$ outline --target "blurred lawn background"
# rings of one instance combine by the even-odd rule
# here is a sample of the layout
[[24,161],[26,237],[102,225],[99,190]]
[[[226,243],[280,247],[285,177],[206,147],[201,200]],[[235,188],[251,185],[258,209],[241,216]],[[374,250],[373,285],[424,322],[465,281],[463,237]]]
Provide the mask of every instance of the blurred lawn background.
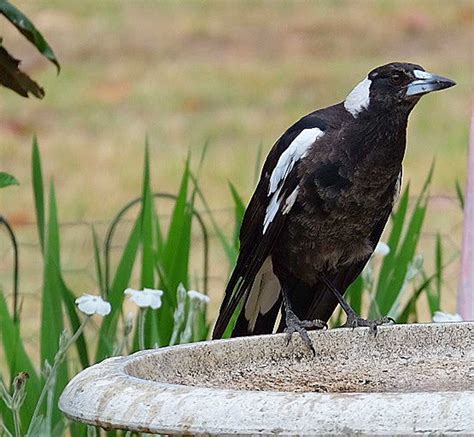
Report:
[[[203,189],[220,222],[232,232],[232,202],[226,181],[232,181],[247,201],[254,189],[256,156],[260,144],[264,155],[283,131],[299,117],[315,109],[341,101],[370,69],[390,61],[418,62],[428,70],[457,80],[458,86],[448,91],[424,97],[411,116],[403,182],[410,181],[417,194],[434,157],[436,161],[432,195],[420,250],[431,263],[436,231],[442,233],[447,259],[460,251],[462,214],[455,196],[455,180],[465,181],[471,94],[474,3],[469,0],[355,1],[116,1],[13,1],[35,22],[54,49],[62,65],[60,76],[2,19],[1,34],[13,54],[24,60],[23,67],[46,88],[44,100],[25,100],[4,89],[0,90],[0,168],[16,176],[22,185],[0,192],[0,213],[10,220],[20,240],[21,284],[23,307],[23,330],[31,331],[31,349],[35,348],[41,272],[31,187],[31,137],[38,134],[46,180],[55,177],[62,230],[63,263],[70,287],[78,292],[96,292],[90,222],[95,224],[102,236],[110,220],[124,203],[140,194],[145,135],[149,137],[152,165],[152,185],[156,191],[176,192],[187,152],[191,150],[195,167],[204,144],[210,142],[201,177]],[[229,269],[216,239],[212,240],[211,268],[211,318],[216,313]],[[0,235],[0,280],[6,292],[11,291],[11,249],[5,235]],[[454,312],[459,261],[447,268],[443,309]],[[200,262],[198,247],[195,262]]]

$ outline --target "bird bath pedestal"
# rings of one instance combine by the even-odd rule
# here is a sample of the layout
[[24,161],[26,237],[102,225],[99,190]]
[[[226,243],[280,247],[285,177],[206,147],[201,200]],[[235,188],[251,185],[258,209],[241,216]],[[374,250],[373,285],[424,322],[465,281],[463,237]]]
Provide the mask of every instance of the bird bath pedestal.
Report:
[[150,433],[218,435],[227,434],[272,434],[295,435],[336,434],[474,434],[474,322],[461,323],[401,325],[381,327],[375,339],[366,328],[310,332],[317,353],[314,358],[296,334],[287,347],[285,334],[205,342],[140,352],[127,357],[110,358],[81,372],[69,383],[60,400],[60,408],[70,419],[110,429],[123,429]]

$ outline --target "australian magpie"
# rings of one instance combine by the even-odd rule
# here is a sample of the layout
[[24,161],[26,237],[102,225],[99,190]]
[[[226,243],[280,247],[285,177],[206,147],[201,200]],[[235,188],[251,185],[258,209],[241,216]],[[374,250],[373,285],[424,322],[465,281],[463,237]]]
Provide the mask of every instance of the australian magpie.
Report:
[[[400,189],[408,116],[422,95],[456,85],[454,81],[427,72],[420,65],[395,62],[376,68],[352,90],[343,102],[308,114],[291,126],[275,143],[264,164],[259,182],[246,210],[240,232],[240,250],[237,262],[229,281],[212,338],[221,338],[235,311],[241,311],[232,332],[232,337],[269,333],[274,331],[299,332],[305,342],[313,350],[305,328],[324,327],[339,303],[347,315],[346,326],[369,326],[374,331],[386,318],[375,321],[360,318],[343,298],[344,292],[363,270],[380,238]],[[280,326],[275,326],[281,308]]]

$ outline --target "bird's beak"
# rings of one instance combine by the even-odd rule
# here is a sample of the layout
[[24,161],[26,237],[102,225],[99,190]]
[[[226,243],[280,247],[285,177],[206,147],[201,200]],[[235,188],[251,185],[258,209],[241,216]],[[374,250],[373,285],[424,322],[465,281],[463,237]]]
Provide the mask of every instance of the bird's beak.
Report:
[[415,78],[407,87],[406,96],[423,95],[433,91],[436,91],[452,87],[457,84],[453,80],[440,76],[436,75],[423,71],[419,70],[415,70],[414,74]]

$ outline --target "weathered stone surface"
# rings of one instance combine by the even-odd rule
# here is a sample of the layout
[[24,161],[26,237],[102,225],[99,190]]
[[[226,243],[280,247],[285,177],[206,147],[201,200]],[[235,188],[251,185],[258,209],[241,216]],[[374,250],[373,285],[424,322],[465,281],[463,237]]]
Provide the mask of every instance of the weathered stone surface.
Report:
[[296,335],[287,348],[285,335],[253,337],[200,343],[140,352],[129,357],[112,358],[83,371],[70,382],[60,399],[60,408],[72,419],[109,428],[117,428],[154,433],[229,434],[283,434],[287,435],[330,434],[404,434],[425,433],[474,434],[474,323],[460,323],[421,325],[402,325],[381,327],[375,339],[365,327],[354,330],[342,329],[309,333],[318,352],[314,358]]

